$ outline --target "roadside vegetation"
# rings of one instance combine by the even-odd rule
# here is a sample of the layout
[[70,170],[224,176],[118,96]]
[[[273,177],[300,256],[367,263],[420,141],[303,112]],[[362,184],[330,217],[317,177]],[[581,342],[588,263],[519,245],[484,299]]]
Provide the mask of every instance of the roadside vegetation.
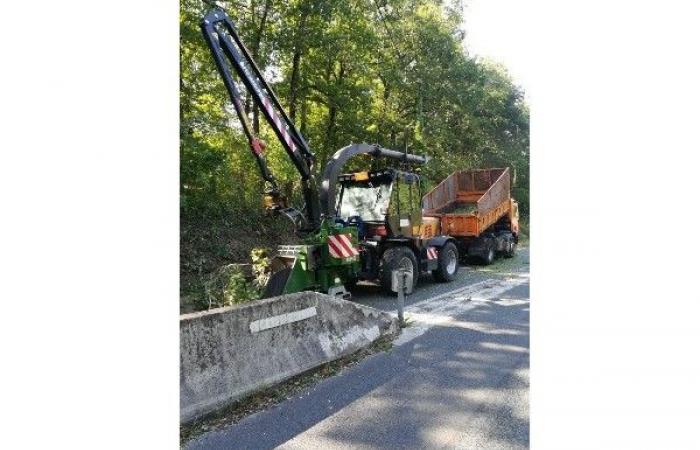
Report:
[[[406,142],[410,152],[429,155],[433,160],[420,170],[429,189],[455,170],[480,167],[511,167],[516,182],[513,191],[523,217],[529,216],[529,110],[522,93],[500,65],[471,56],[465,51],[461,1],[452,0],[244,0],[218,2],[234,20],[244,41],[277,93],[286,109],[319,159],[315,172],[322,171],[328,158],[338,149],[353,142],[378,143],[387,148],[403,149]],[[181,308],[182,312],[236,303],[259,295],[260,282],[264,280],[264,270],[257,275],[237,263],[250,263],[253,248],[273,249],[277,244],[296,242],[284,219],[265,216],[261,205],[262,182],[199,27],[199,21],[212,5],[201,0],[181,0],[181,118],[180,137],[181,187]],[[287,197],[297,200],[299,189],[297,173],[251,101],[246,105],[256,131],[267,143],[268,161]],[[358,168],[367,161],[355,161]]]

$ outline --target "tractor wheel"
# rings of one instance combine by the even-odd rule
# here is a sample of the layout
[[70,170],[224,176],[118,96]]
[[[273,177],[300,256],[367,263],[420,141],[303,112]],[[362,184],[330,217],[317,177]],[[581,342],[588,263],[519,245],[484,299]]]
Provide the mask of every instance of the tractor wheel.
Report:
[[413,282],[411,286],[408,286],[407,293],[412,293],[417,284],[419,273],[417,260],[414,253],[410,248],[403,246],[397,246],[389,249],[385,251],[382,257],[382,266],[380,278],[382,288],[389,294],[397,295],[392,290],[392,272],[401,269],[405,269],[412,273]]
[[278,271],[271,275],[266,286],[263,294],[261,298],[268,298],[277,296],[282,295],[283,292],[292,269],[289,266]]
[[436,281],[446,282],[453,281],[456,275],[458,268],[459,254],[456,245],[452,242],[448,242],[438,251],[438,268],[432,271],[433,276]]

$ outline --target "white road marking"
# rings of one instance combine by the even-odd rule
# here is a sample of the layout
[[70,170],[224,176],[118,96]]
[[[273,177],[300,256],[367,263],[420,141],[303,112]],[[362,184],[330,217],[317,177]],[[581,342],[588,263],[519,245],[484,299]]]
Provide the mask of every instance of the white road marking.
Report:
[[[529,274],[517,274],[517,277],[502,279],[489,279],[430,298],[423,300],[405,308],[405,315],[411,326],[403,329],[401,335],[394,341],[394,345],[399,346],[407,343],[423,334],[431,328],[437,325],[443,325],[455,321],[454,317],[473,309],[478,303],[489,302],[508,290],[529,282]],[[395,317],[397,313],[392,313]]]
[[256,320],[250,323],[250,329],[251,333],[256,333],[268,329],[280,326],[286,324],[303,320],[317,315],[316,306],[280,315],[273,316],[262,319]]

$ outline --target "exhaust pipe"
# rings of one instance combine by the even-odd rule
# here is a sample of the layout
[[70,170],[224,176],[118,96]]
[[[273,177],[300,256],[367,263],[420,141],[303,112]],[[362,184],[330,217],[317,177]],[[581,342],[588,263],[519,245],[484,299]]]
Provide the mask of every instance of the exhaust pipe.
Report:
[[389,149],[383,148],[377,146],[370,154],[376,157],[385,157],[402,161],[410,163],[419,164],[423,164],[428,163],[429,157],[422,155],[411,154]]

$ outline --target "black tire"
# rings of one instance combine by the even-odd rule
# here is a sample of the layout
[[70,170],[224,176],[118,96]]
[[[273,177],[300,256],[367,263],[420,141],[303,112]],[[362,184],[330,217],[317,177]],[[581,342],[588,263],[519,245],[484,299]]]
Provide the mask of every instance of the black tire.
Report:
[[291,268],[287,267],[280,270],[271,275],[266,286],[263,294],[261,298],[268,298],[278,296],[283,294],[284,288],[291,273]]
[[507,249],[502,255],[506,258],[514,258],[517,247],[517,243],[513,240],[510,240],[508,244],[508,248]]
[[347,280],[344,284],[346,290],[351,291],[355,290],[356,287],[359,280],[356,278],[355,278]]
[[409,289],[408,293],[414,292],[417,283],[419,274],[418,267],[418,263],[414,253],[410,248],[403,246],[398,246],[386,250],[382,256],[382,266],[380,276],[380,283],[385,292],[389,294],[396,295],[392,290],[392,271],[396,270],[407,265],[407,260],[411,262],[412,267],[413,279],[412,285]]
[[493,246],[489,245],[486,250],[485,254],[482,255],[481,259],[483,264],[486,265],[490,265],[494,262],[495,258],[495,251],[493,248]]
[[432,271],[433,276],[436,281],[445,282],[453,281],[458,270],[459,264],[459,253],[456,245],[452,242],[448,242],[438,251],[438,268]]

